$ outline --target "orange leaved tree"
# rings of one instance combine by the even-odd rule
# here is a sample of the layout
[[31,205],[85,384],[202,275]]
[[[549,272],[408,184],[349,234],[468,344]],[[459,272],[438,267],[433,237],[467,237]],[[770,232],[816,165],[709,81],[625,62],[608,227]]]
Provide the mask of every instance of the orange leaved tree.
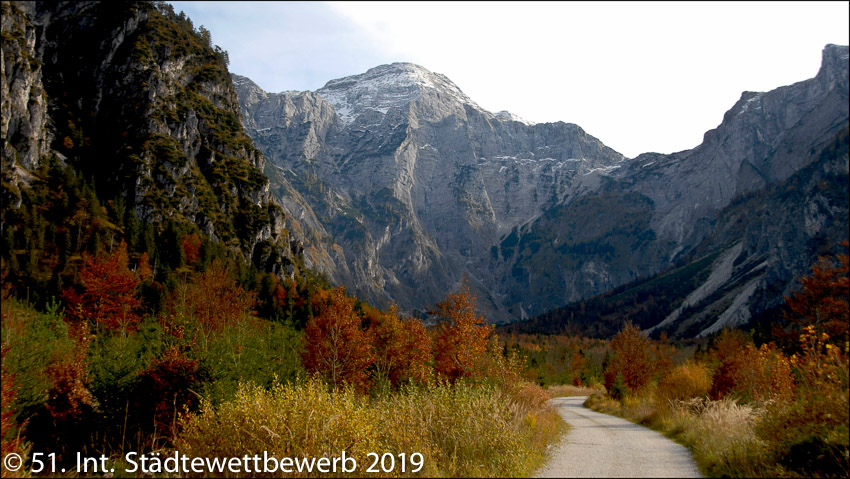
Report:
[[610,346],[613,354],[604,372],[605,386],[610,392],[620,376],[624,384],[631,391],[635,391],[648,384],[653,377],[659,370],[663,359],[657,347],[647,338],[642,334],[640,329],[628,321],[623,328],[611,341]]
[[195,274],[190,283],[181,283],[172,292],[168,300],[168,305],[172,320],[178,325],[193,319],[204,341],[203,346],[205,349],[212,334],[234,325],[244,318],[253,314],[253,309],[257,301],[255,292],[247,291],[238,284],[230,270],[224,262],[216,259],[205,272]]
[[308,321],[305,331],[306,348],[302,355],[303,364],[309,372],[319,374],[327,381],[335,386],[340,386],[346,383],[362,388],[366,388],[368,378],[366,369],[374,362],[369,334],[361,328],[361,319],[354,309],[355,298],[346,296],[342,286],[332,292],[328,301],[317,316]]
[[452,380],[462,377],[475,376],[477,372],[477,366],[483,358],[486,352],[489,338],[493,333],[494,329],[477,310],[476,298],[471,292],[467,280],[464,279],[458,292],[449,294],[444,300],[437,305],[437,313],[443,320],[439,326],[434,339],[434,355],[436,371]]
[[202,244],[199,234],[195,233],[183,237],[180,242],[182,250],[184,254],[185,263],[189,265],[194,265],[200,260],[200,252]]
[[387,381],[393,385],[408,381],[422,381],[426,379],[430,370],[428,363],[431,358],[431,340],[421,322],[412,318],[406,319],[399,318],[394,304],[388,312],[378,312],[371,315],[372,322],[370,326],[371,335],[373,339],[375,373],[379,381]]
[[75,321],[89,320],[97,329],[131,331],[135,329],[140,319],[138,312],[141,303],[137,295],[139,279],[128,267],[128,259],[126,243],[122,240],[112,254],[106,258],[94,257],[86,253],[83,256],[83,264],[79,271],[78,278],[83,290],[82,295],[68,287],[61,296],[66,303],[66,315],[68,320]]
[[[845,254],[839,254],[835,258],[821,257],[812,267],[812,274],[800,279],[801,289],[785,298],[787,309],[785,316],[788,322],[786,330],[779,330],[774,332],[785,343],[787,352],[799,352],[798,345],[812,351],[822,352],[827,343],[842,346],[849,340],[848,331],[850,312],[848,301],[850,294],[850,258]],[[809,336],[815,343],[803,345],[798,344],[800,336],[809,329],[813,330]]]

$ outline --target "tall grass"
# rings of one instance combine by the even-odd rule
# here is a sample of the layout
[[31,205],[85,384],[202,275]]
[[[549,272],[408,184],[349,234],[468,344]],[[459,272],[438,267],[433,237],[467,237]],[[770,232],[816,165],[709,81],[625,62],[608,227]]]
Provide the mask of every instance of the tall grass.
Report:
[[592,409],[622,417],[658,430],[691,449],[703,473],[715,477],[846,477],[850,473],[848,447],[848,413],[847,363],[835,354],[836,358],[826,364],[832,366],[829,377],[816,383],[817,387],[800,382],[794,392],[759,401],[745,401],[749,395],[728,396],[715,400],[707,398],[709,369],[703,365],[688,363],[679,366],[654,385],[618,401],[601,394],[592,395],[585,404]]
[[695,459],[703,473],[711,477],[760,477],[766,475],[767,465],[765,459],[766,443],[756,435],[755,426],[762,411],[750,405],[741,405],[729,398],[714,401],[704,397],[669,401],[666,407],[660,407],[656,401],[661,395],[644,394],[640,396],[630,396],[619,402],[601,395],[595,395],[588,399],[585,405],[597,411],[619,416],[655,429],[691,449]]
[[235,398],[216,407],[207,402],[198,413],[183,416],[181,431],[174,444],[181,453],[196,457],[238,457],[266,452],[277,457],[338,457],[343,450],[357,461],[358,470],[351,475],[361,476],[372,461],[368,453],[410,456],[420,452],[425,466],[414,475],[422,476],[446,476],[509,477],[526,476],[542,464],[547,444],[558,438],[563,426],[558,414],[544,403],[549,396],[536,386],[527,383],[514,385],[505,389],[486,385],[430,383],[425,385],[404,387],[400,390],[369,398],[349,388],[333,390],[318,380],[311,379],[299,384],[279,384],[269,389],[242,384]]

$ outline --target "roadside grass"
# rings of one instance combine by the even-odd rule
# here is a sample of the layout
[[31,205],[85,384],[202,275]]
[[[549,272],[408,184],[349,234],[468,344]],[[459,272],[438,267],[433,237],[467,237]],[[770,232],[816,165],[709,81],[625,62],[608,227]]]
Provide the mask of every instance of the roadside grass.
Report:
[[590,397],[584,405],[596,411],[618,416],[658,431],[690,449],[702,473],[710,477],[753,477],[770,476],[781,471],[766,474],[769,465],[765,462],[766,443],[756,435],[755,426],[764,410],[748,405],[742,405],[729,398],[714,401],[704,397],[681,400],[672,400],[664,407],[658,407],[653,391],[640,396],[629,396],[619,402],[599,394]]
[[638,394],[627,396],[618,401],[601,394],[593,394],[584,405],[596,411],[621,417],[656,430],[690,449],[702,473],[710,477],[848,477],[848,425],[847,391],[825,391],[819,395],[803,394],[784,401],[771,400],[741,404],[737,398],[725,397],[715,401],[703,396],[681,399],[670,399],[659,393],[658,386],[649,386]]
[[[339,457],[343,450],[357,461],[357,471],[348,474],[337,471],[337,476],[362,476],[375,459],[368,453],[392,454],[397,465],[390,471],[378,469],[377,477],[401,475],[401,454],[405,455],[406,469],[403,475],[435,477],[527,477],[546,460],[547,446],[559,439],[566,426],[555,410],[545,403],[550,397],[541,387],[528,383],[513,384],[502,388],[486,384],[457,383],[453,385],[433,381],[425,385],[409,386],[370,398],[348,388],[334,390],[318,380],[311,379],[300,383],[277,384],[270,389],[242,384],[234,400],[215,406],[205,403],[199,412],[181,416],[182,430],[175,442],[176,449],[192,457],[238,457],[266,452],[277,457]],[[415,467],[421,457],[422,468]],[[312,475],[326,475],[314,471]]]

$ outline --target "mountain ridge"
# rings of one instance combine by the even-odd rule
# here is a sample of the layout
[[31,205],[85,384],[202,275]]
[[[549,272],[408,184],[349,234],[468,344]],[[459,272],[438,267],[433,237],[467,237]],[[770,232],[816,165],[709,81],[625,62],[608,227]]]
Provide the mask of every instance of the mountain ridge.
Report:
[[[443,91],[424,67],[406,63],[377,66],[364,73],[330,81],[315,92],[266,93],[253,83],[237,87],[247,131],[274,164],[291,185],[305,185],[314,179],[321,195],[304,194],[304,186],[297,187],[303,211],[332,239],[336,266],[328,264],[328,275],[378,305],[396,301],[404,310],[425,312],[424,297],[432,302],[466,275],[496,322],[526,317],[661,271],[709,239],[715,215],[734,198],[782,181],[809,162],[817,149],[829,142],[847,121],[846,101],[847,67],[840,62],[848,47],[826,45],[817,77],[764,93],[744,93],[716,128],[706,132],[702,145],[669,155],[647,153],[628,160],[572,124],[518,122],[508,113],[489,113],[455,92],[456,84]],[[614,220],[607,223],[594,220],[598,213]],[[378,204],[390,216],[380,219]]]

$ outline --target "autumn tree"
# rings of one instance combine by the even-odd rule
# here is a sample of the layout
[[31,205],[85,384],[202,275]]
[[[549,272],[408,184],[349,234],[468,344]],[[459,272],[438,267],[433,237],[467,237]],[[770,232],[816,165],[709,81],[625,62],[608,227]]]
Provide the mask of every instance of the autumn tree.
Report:
[[641,330],[631,322],[627,322],[623,328],[611,341],[610,346],[612,354],[604,372],[605,387],[610,390],[620,378],[630,391],[635,391],[646,385],[660,369],[663,359],[656,345],[642,334]]
[[192,408],[198,404],[198,396],[190,390],[202,379],[202,372],[197,360],[188,358],[178,347],[170,346],[164,351],[161,357],[156,359],[144,370],[139,375],[136,388],[141,394],[134,395],[132,405],[135,419],[141,422],[138,427],[148,430],[153,426],[156,431],[165,433],[169,438],[175,434],[177,415],[186,408]]
[[192,323],[196,325],[206,344],[212,334],[228,326],[232,326],[246,316],[252,314],[257,300],[254,291],[247,291],[238,284],[226,264],[220,260],[215,260],[205,272],[195,274],[190,283],[182,283],[172,292],[168,301],[169,320],[181,324]]
[[187,235],[182,238],[180,243],[186,265],[195,265],[200,258],[200,251],[202,243],[198,233]]
[[320,310],[319,314],[307,322],[305,333],[306,350],[302,353],[302,360],[305,367],[310,373],[318,373],[327,381],[335,386],[340,386],[346,383],[362,388],[366,387],[368,378],[366,369],[374,362],[370,335],[361,327],[361,319],[354,309],[355,298],[346,296],[342,286],[332,292],[328,301]]
[[476,375],[476,367],[486,352],[489,339],[494,330],[493,326],[487,323],[482,315],[478,313],[476,299],[469,287],[468,282],[465,278],[458,292],[449,294],[446,298],[437,305],[437,313],[443,320],[438,327],[434,340],[435,368],[437,372],[446,376],[451,380]]
[[374,368],[376,377],[379,381],[386,381],[393,385],[397,385],[406,381],[422,381],[427,378],[430,368],[428,364],[431,358],[431,340],[421,322],[412,318],[404,319],[399,318],[394,304],[388,312],[373,311],[371,315],[370,330],[373,341]]
[[66,316],[73,321],[88,320],[97,330],[120,330],[125,332],[134,331],[140,319],[139,312],[141,303],[137,295],[139,280],[136,274],[128,268],[127,244],[123,240],[107,258],[94,257],[85,252],[83,256],[83,264],[79,271],[78,277],[82,290],[82,294],[67,287],[61,295],[66,304]]
[[139,278],[142,282],[147,282],[153,280],[153,273],[152,269],[150,265],[149,256],[147,252],[143,252],[139,258],[137,263],[137,267],[136,271]]
[[[799,352],[802,346],[811,351],[823,351],[827,343],[842,346],[850,339],[848,332],[850,309],[848,305],[850,261],[847,254],[839,254],[835,258],[821,257],[812,267],[812,273],[800,280],[800,289],[789,296],[785,298],[787,309],[785,313],[786,324],[784,329],[775,328],[774,333],[783,343],[788,353]],[[812,344],[800,345],[799,338],[805,333]],[[849,243],[843,242],[844,247]],[[810,335],[808,329],[812,330]]]
[[790,397],[794,387],[789,360],[772,344],[764,344],[758,349],[747,335],[737,330],[722,330],[709,354],[714,370],[710,392],[712,399],[719,399],[726,396],[734,396],[746,401],[760,401],[786,399]]

